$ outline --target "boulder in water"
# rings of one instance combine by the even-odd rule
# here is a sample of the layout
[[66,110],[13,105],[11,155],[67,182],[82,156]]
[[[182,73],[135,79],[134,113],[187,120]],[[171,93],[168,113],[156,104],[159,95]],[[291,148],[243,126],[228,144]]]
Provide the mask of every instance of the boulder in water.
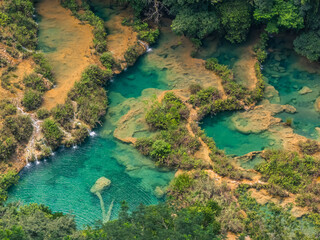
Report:
[[313,92],[312,91],[309,87],[305,86],[300,90],[299,89],[299,94],[302,95],[309,93]]
[[315,102],[314,106],[316,111],[320,112],[320,97],[318,97]]
[[106,188],[110,186],[111,182],[110,180],[104,177],[102,177],[98,179],[95,184],[94,184],[90,190],[91,192],[97,194],[95,193],[100,192]]

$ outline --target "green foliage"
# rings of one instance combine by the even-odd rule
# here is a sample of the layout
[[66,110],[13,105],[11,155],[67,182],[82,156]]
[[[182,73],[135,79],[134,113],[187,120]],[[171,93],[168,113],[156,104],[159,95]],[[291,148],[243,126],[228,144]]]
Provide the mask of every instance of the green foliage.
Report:
[[19,178],[19,177],[15,171],[13,171],[9,170],[7,173],[0,175],[0,207],[7,199],[7,191],[9,187],[17,183]]
[[112,70],[101,70],[97,65],[92,65],[87,68],[83,73],[80,81],[75,83],[74,87],[68,94],[69,98],[77,103],[78,107],[77,116],[92,127],[96,124],[105,113],[107,106],[107,101],[106,92],[103,87],[106,85],[112,76]]
[[255,240],[266,239],[298,239],[304,240],[317,239],[316,235],[311,231],[305,230],[307,231],[302,232],[301,225],[302,225],[299,219],[297,219],[290,214],[290,207],[283,208],[271,203],[265,206],[259,205],[255,199],[251,197],[249,193],[245,192],[241,193],[238,200],[241,207],[247,214],[245,221],[245,231],[246,235],[249,235],[251,239]]
[[272,1],[266,0],[255,0],[255,8],[253,16],[259,22],[266,23],[267,25],[265,30],[269,33],[278,33],[281,26],[287,29],[302,29],[304,26],[304,20],[298,5],[296,4],[294,0],[287,0],[289,1],[281,0],[276,0]]
[[100,56],[100,60],[101,62],[106,68],[111,69],[112,69],[115,63],[115,61],[113,57],[111,52],[105,52]]
[[48,118],[50,115],[50,111],[44,108],[41,108],[37,110],[37,115],[38,119],[42,120]]
[[82,126],[77,126],[77,127],[72,133],[73,138],[74,140],[74,144],[79,144],[83,142],[85,140],[89,133],[88,134],[88,129],[86,127]]
[[256,169],[261,173],[263,177],[268,183],[280,186],[284,189],[293,193],[296,193],[304,188],[311,183],[313,179],[319,176],[320,161],[309,156],[305,156],[301,159],[296,153],[281,151],[274,151],[269,150],[265,154],[264,158],[266,159],[266,162],[259,165]]
[[156,140],[152,145],[152,149],[150,153],[151,157],[152,157],[158,160],[159,159],[165,159],[170,154],[171,150],[171,145],[163,140]]
[[35,70],[37,74],[38,73],[41,74],[41,75],[49,80],[53,83],[54,83],[54,77],[52,71],[52,69],[48,61],[44,56],[42,53],[34,53],[33,56],[33,58],[36,64],[38,64],[38,65]]
[[69,9],[74,13],[76,13],[79,9],[79,7],[76,1],[74,0],[60,0],[61,4],[64,8],[68,8]]
[[189,86],[189,90],[192,95],[196,94],[198,91],[202,90],[202,87],[198,84],[192,84]]
[[7,160],[12,156],[16,149],[17,145],[17,143],[15,139],[9,132],[4,130],[5,129],[1,129],[0,132],[0,160]]
[[316,31],[310,31],[303,33],[297,37],[294,41],[294,48],[297,53],[302,55],[306,57],[311,61],[319,61],[320,59],[320,30]]
[[128,66],[133,66],[133,65],[144,50],[137,42],[136,44],[128,48],[124,55],[124,57]]
[[125,240],[138,239],[191,239],[214,240],[220,239],[220,226],[216,219],[216,218],[220,213],[220,209],[217,203],[213,201],[202,206],[198,205],[192,206],[178,211],[165,204],[161,204],[153,206],[145,206],[141,205],[137,210],[131,213],[128,212],[128,207],[124,202],[119,215],[119,220],[111,221],[103,225],[101,229],[94,230],[92,229],[87,229],[70,238],[73,239],[121,239]]
[[308,139],[309,140],[303,141],[301,141],[299,142],[299,146],[302,152],[305,154],[311,155],[317,153],[315,152],[319,152],[320,148],[317,141]]
[[0,114],[1,118],[4,118],[10,115],[15,115],[17,110],[16,106],[9,101],[7,100],[1,100],[0,103]]
[[30,138],[32,134],[33,130],[33,127],[32,122],[30,117],[25,115],[19,115],[17,116],[10,116],[5,119],[4,124],[4,129],[9,132],[11,132],[11,133],[18,142],[27,142]]
[[68,123],[73,119],[74,115],[74,111],[73,106],[71,101],[70,100],[63,104],[59,104],[51,110],[51,113],[54,119],[64,127],[65,127],[67,123]]
[[0,20],[0,26],[7,27],[8,31],[12,34],[15,45],[21,45],[27,48],[35,49],[37,42],[37,32],[38,28],[36,23],[33,19],[34,9],[32,1],[28,0],[6,0],[0,7],[0,13],[1,11]]
[[43,93],[33,90],[26,90],[24,94],[24,96],[22,100],[22,104],[25,108],[27,111],[31,111],[36,109],[40,107],[42,103],[42,99]]
[[225,38],[233,43],[239,43],[245,41],[248,33],[251,26],[251,7],[247,0],[230,0],[228,1],[223,1],[219,7],[221,18],[221,23],[223,28],[226,32]]
[[170,185],[170,189],[176,193],[180,194],[187,190],[189,188],[190,188],[193,183],[193,179],[186,173],[184,173],[174,178]]
[[172,31],[179,35],[183,34],[191,38],[195,38],[202,39],[214,31],[220,29],[220,21],[215,11],[197,11],[191,8],[182,8],[177,14],[175,18],[172,22]]
[[211,103],[219,98],[220,98],[220,96],[219,92],[216,88],[212,87],[208,87],[210,88],[202,89],[196,92],[196,94],[190,96],[190,99],[188,100],[194,107],[198,107],[206,105]]
[[42,124],[42,131],[46,140],[47,140],[48,144],[53,148],[57,148],[61,143],[63,137],[63,133],[62,132],[59,128],[57,124],[54,120],[50,119],[45,119],[43,123]]
[[148,24],[149,23],[139,21],[135,21],[134,24],[134,30],[138,32],[138,38],[141,40],[146,42],[151,45],[152,44],[154,44],[157,40],[160,34],[160,32],[158,28],[154,29],[151,29]]
[[180,99],[176,97],[173,93],[166,93],[163,100],[162,100],[161,104],[155,103],[147,113],[146,118],[147,123],[152,127],[158,129],[167,129],[177,127],[180,123],[182,121],[187,119],[189,115],[189,112],[187,108]]
[[23,82],[24,83],[26,87],[31,88],[40,92],[43,92],[47,90],[46,86],[42,78],[35,73],[33,73],[29,75],[24,77]]
[[36,240],[51,239],[65,239],[66,236],[72,234],[76,229],[76,225],[74,219],[68,215],[65,216],[61,213],[54,213],[46,206],[33,203],[28,205],[22,206],[17,205],[19,204],[9,204],[8,206],[4,206],[0,207],[0,216],[1,220],[0,227],[0,239],[6,239]]

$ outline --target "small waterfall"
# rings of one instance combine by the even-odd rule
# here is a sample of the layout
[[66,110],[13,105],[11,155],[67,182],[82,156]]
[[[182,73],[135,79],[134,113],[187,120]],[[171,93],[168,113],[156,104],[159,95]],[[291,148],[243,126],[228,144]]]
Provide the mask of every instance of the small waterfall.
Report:
[[152,51],[152,47],[151,49],[147,43],[140,40],[138,40],[139,43],[143,45],[146,50],[146,52],[151,52]]

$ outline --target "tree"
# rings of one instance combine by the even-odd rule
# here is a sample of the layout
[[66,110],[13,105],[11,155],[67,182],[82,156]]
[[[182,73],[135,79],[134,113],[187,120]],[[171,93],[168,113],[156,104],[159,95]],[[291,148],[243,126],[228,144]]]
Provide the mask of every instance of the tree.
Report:
[[226,33],[225,38],[233,43],[239,43],[245,41],[248,33],[251,26],[251,7],[246,0],[233,0],[231,1],[224,1],[219,7],[221,18],[221,22],[224,29]]
[[297,37],[294,41],[294,48],[297,53],[302,55],[308,58],[309,60],[314,61],[318,61],[320,58],[320,30],[316,31],[311,31],[303,33]]

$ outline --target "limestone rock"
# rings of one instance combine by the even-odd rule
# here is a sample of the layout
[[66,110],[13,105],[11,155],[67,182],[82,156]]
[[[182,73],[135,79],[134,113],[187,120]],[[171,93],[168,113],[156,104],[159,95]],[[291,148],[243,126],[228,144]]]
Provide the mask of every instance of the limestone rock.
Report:
[[300,90],[299,89],[299,94],[302,95],[309,93],[313,92],[312,91],[309,87],[305,86]]
[[316,111],[320,112],[320,97],[318,97],[315,102],[314,106]]
[[94,185],[93,185],[91,189],[90,188],[91,193],[95,193],[100,192],[106,188],[110,186],[111,182],[110,180],[104,177],[102,177],[98,179]]
[[159,199],[163,197],[165,194],[165,189],[159,186],[157,186],[154,191],[155,196]]

